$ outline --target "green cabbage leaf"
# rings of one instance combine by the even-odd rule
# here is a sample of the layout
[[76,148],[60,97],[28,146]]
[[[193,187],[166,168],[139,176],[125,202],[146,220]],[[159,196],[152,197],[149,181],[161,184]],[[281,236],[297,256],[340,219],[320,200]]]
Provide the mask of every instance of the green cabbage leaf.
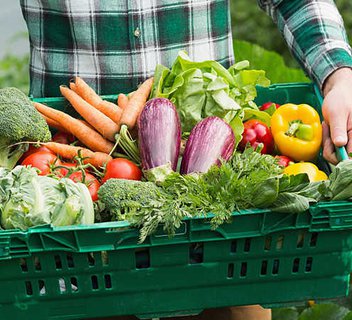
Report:
[[76,183],[69,179],[64,178],[60,180],[46,176],[39,176],[35,168],[18,166],[11,171],[4,169],[0,169],[0,204],[1,224],[3,228],[8,229],[16,228],[25,230],[32,226],[45,225],[50,224],[55,226],[59,226],[79,224],[90,224],[94,223],[94,210],[92,201],[87,187],[81,183]]

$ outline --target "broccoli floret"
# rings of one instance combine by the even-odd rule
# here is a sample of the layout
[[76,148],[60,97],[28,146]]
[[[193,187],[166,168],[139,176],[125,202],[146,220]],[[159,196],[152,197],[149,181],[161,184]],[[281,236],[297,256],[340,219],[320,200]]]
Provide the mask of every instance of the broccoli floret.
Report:
[[13,146],[12,145],[22,141],[45,142],[51,140],[51,134],[47,124],[43,118],[35,108],[29,98],[19,90],[15,88],[5,88],[0,90],[0,166],[10,169],[14,167],[19,159],[29,146],[25,144]]
[[126,215],[135,213],[143,208],[148,208],[152,207],[154,203],[158,202],[162,197],[162,192],[153,182],[144,182],[132,180],[116,179],[109,179],[101,186],[98,192],[99,199],[116,219],[119,220],[124,219],[125,214]]
[[164,232],[170,236],[174,235],[177,228],[179,228],[183,218],[191,216],[186,208],[182,207],[183,203],[179,201],[176,194],[174,195],[166,193],[162,188],[151,182],[146,182],[129,180],[115,179],[110,179],[102,185],[98,191],[99,199],[111,213],[113,220],[127,220],[133,226],[140,228],[140,242],[144,241],[146,237],[156,232],[159,225]]

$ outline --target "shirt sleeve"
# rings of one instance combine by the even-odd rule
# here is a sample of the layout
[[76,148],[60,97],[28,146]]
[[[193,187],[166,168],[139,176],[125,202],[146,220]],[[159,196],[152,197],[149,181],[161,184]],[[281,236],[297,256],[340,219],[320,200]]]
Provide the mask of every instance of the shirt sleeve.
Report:
[[277,25],[285,39],[291,52],[312,80],[318,84],[322,88],[325,80],[332,72],[342,67],[348,67],[352,68],[352,51],[348,41],[342,18],[333,0],[258,0],[259,6],[269,14]]

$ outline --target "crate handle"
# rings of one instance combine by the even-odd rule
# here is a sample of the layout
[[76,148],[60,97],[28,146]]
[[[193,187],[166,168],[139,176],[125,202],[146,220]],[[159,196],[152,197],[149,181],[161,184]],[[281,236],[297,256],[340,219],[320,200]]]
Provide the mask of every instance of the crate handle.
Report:
[[[175,232],[174,236],[182,236],[187,234],[187,230],[188,230],[186,222],[182,222],[177,230],[180,230],[180,232]],[[159,234],[155,233],[153,236],[153,238],[161,238],[170,237],[167,234],[163,233]]]
[[336,203],[334,207],[329,203],[321,202],[311,207],[310,210],[312,217],[311,223],[310,230],[316,230],[320,231],[325,230],[346,230],[351,229],[352,225],[352,212],[350,212],[351,206],[351,202],[344,202]]
[[1,237],[0,240],[0,260],[7,259],[10,255],[10,237]]
[[[339,147],[335,146],[335,151],[337,158],[339,161],[348,160],[349,158],[348,154],[345,147]],[[319,87],[315,84],[313,84],[314,91],[320,105],[321,108],[323,103],[323,98],[320,91]]]

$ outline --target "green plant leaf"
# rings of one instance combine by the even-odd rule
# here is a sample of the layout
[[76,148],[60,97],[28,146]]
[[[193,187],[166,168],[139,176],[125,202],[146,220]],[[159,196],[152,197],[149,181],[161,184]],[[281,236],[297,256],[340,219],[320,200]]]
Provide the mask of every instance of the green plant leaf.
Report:
[[229,123],[229,124],[233,130],[233,131],[235,135],[235,140],[236,146],[235,144],[235,148],[236,150],[237,146],[242,139],[242,134],[244,130],[244,126],[242,120],[239,116],[235,116]]
[[297,320],[299,315],[299,314],[296,308],[294,307],[289,307],[287,308],[276,308],[272,309],[272,320]]
[[16,87],[28,95],[29,89],[29,55],[27,54],[20,56],[13,54],[14,50],[13,51],[12,45],[21,39],[28,37],[28,33],[24,32],[17,33],[9,39],[6,45],[2,50],[4,54],[0,62],[0,88],[9,87]]
[[244,117],[243,121],[246,121],[252,119],[256,119],[261,121],[267,125],[269,128],[271,125],[271,116],[266,112],[254,109],[253,109],[248,108],[244,109]]
[[284,60],[278,53],[264,49],[258,45],[250,43],[246,41],[238,40],[234,40],[234,48],[235,56],[237,61],[243,60],[245,59],[249,61],[252,69],[257,69],[266,71],[266,77],[270,79],[272,83],[304,82],[308,82],[311,81],[307,78],[302,70],[297,68],[291,68],[286,65]]
[[268,86],[270,82],[265,75],[265,71],[245,69],[249,67],[248,61],[242,61],[226,69],[218,62],[213,60],[198,62],[192,62],[184,51],[180,51],[171,69],[158,65],[155,71],[155,79],[152,90],[151,98],[158,97],[162,97],[170,99],[175,105],[179,114],[183,132],[190,132],[195,125],[201,120],[209,116],[216,116],[225,119],[229,124],[238,114],[242,117],[244,108],[258,109],[254,101],[257,95],[256,86]]
[[325,189],[322,189],[324,197],[330,200],[346,200],[352,197],[352,178],[351,180],[352,172],[352,161],[349,160],[342,161],[332,169],[332,173],[330,174],[328,183]]
[[331,303],[328,303],[324,304],[318,304],[314,305],[310,308],[305,309],[301,314],[298,319],[299,320],[344,320],[346,316],[350,317],[349,313],[350,313],[348,309],[339,305]]

